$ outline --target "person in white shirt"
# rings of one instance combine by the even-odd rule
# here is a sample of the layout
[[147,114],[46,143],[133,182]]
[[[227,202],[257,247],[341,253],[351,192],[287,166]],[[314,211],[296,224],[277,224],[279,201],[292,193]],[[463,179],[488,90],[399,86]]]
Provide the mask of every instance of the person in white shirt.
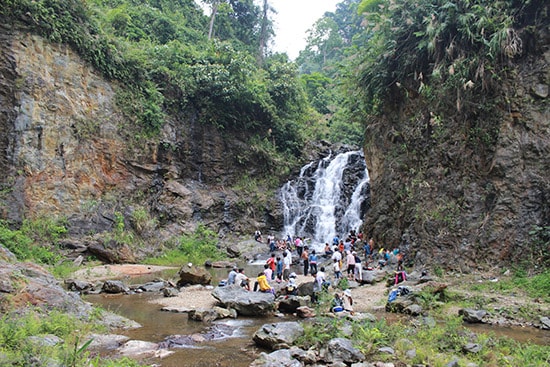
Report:
[[290,272],[290,267],[292,263],[291,255],[289,252],[285,251],[283,254],[283,280],[284,280],[288,281]]

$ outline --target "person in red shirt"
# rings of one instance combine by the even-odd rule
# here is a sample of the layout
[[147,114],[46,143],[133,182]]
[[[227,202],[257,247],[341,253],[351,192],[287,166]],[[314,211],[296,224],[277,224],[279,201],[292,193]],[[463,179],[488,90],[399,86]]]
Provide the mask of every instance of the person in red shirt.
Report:
[[270,257],[270,258],[267,259],[266,264],[269,266],[272,271],[272,276],[271,280],[273,280],[275,279],[276,269],[276,257],[275,253],[272,253]]

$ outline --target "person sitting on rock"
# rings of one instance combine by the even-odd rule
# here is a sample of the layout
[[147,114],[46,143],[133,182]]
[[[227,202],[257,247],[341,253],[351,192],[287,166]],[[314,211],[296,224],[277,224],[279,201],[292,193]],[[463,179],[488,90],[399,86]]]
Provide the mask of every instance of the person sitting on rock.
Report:
[[343,294],[342,300],[344,311],[350,312],[353,316],[354,311],[353,310],[353,301],[351,291],[350,289],[346,289]]
[[233,267],[233,268],[229,273],[227,283],[227,285],[231,285],[235,284],[235,280],[237,273],[238,275],[238,271],[237,267]]
[[244,269],[239,267],[237,275],[235,277],[235,284],[243,288],[248,291],[250,291],[250,288],[249,279],[244,273]]
[[326,242],[324,250],[324,254],[323,257],[326,258],[331,258],[331,257],[333,254],[333,252],[329,244],[327,243]]
[[285,293],[288,295],[297,295],[298,287],[296,280],[297,276],[296,273],[292,272],[289,276],[289,280],[285,289]]
[[257,280],[256,279],[259,289],[260,292],[275,294],[273,289],[269,284],[266,275],[262,272],[261,271],[258,275]]
[[262,235],[260,231],[256,229],[254,237],[256,241],[261,242],[262,242]]

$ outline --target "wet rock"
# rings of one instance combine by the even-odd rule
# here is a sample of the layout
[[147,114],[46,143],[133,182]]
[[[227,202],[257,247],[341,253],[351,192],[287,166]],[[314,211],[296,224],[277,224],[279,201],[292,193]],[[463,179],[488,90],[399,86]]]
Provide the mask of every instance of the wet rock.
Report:
[[167,350],[159,347],[157,343],[135,340],[130,340],[124,344],[124,345],[117,349],[118,353],[123,356],[132,357],[138,357],[142,358],[151,357],[163,358],[173,353],[173,352]]
[[82,293],[86,293],[94,288],[94,286],[92,283],[85,281],[69,279],[65,281],[65,284],[68,290]]
[[232,309],[228,309],[216,306],[212,309],[218,314],[217,319],[228,318],[237,318],[238,315],[237,314],[236,310]]
[[316,314],[315,310],[307,306],[301,306],[296,309],[296,315],[301,318],[312,318],[316,316]]
[[167,287],[162,290],[164,297],[177,297],[179,294],[180,293],[178,289],[173,287]]
[[293,344],[296,339],[304,334],[304,330],[301,324],[297,322],[282,322],[280,323],[265,324],[258,330],[257,330],[253,336],[253,341],[258,345],[270,349],[280,349],[281,344],[289,346]]
[[352,345],[352,341],[348,339],[342,338],[334,338],[329,341],[327,346],[328,350],[328,355],[331,361],[335,361],[343,362],[347,364],[359,362],[364,360],[365,356],[357,349]]
[[249,292],[240,287],[228,286],[230,287],[216,287],[212,293],[212,296],[223,306],[227,308],[235,309],[239,315],[250,316],[255,316],[266,315],[274,311],[274,304],[275,298],[273,294],[260,292]]
[[112,294],[125,293],[129,292],[130,289],[121,281],[117,280],[109,280],[105,281],[102,287],[103,292]]
[[124,330],[140,328],[142,326],[135,321],[113,313],[108,311],[103,311],[101,314],[101,323],[108,327],[110,329],[122,329]]
[[207,323],[210,323],[218,318],[218,314],[215,310],[211,309],[197,309],[189,311],[188,316],[189,320],[199,321]]
[[179,277],[177,284],[179,287],[187,285],[193,285],[198,284],[203,285],[207,285],[211,283],[212,277],[210,273],[205,269],[201,267],[197,267],[191,264],[186,264],[180,269],[178,273]]
[[289,349],[281,349],[268,354],[263,352],[256,360],[251,363],[250,367],[303,367],[304,365],[302,362],[294,358],[291,353]]
[[459,315],[462,316],[464,321],[470,323],[482,323],[484,318],[487,314],[488,313],[484,310],[464,309],[460,309],[458,312]]
[[160,292],[166,285],[167,284],[163,281],[157,281],[153,282],[149,282],[139,286],[139,289],[146,292]]

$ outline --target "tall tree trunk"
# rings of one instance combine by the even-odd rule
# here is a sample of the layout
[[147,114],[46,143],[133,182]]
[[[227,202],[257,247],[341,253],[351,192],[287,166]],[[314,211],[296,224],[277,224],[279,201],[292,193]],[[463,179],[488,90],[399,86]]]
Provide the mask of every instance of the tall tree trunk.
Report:
[[263,16],[261,22],[261,26],[259,39],[258,62],[260,66],[264,63],[263,62],[268,35],[267,36],[268,12],[268,0],[264,0],[263,7]]
[[217,12],[219,4],[219,1],[216,1],[212,3],[212,10],[210,22],[209,27],[208,40],[212,39],[213,35],[213,31],[215,19]]

